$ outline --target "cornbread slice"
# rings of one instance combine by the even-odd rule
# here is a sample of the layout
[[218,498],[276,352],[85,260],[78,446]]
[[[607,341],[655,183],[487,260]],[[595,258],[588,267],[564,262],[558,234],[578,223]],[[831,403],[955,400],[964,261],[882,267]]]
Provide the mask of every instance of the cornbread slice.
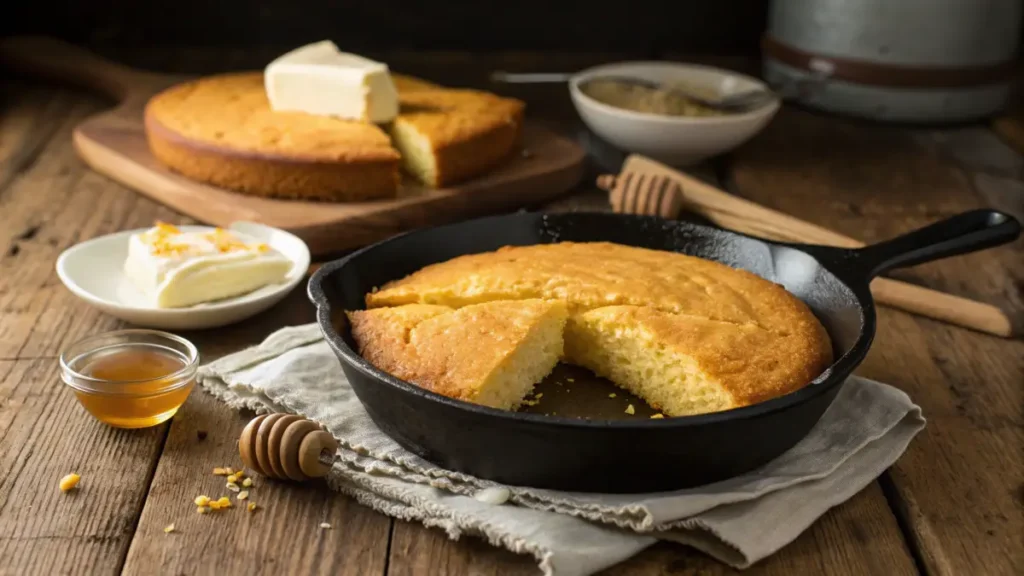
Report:
[[567,325],[565,336],[565,356],[568,362],[584,367],[643,398],[654,408],[671,417],[719,411],[760,402],[798,389],[813,379],[828,362],[826,350],[813,341],[769,331],[754,325],[738,325],[635,306],[611,306],[592,310],[572,317]]
[[401,154],[403,169],[422,182],[433,187],[441,187],[461,182],[490,170],[504,160],[511,154],[519,140],[524,108],[523,102],[476,90],[435,90],[404,87],[399,84],[400,114],[391,125],[390,132],[394,144]]
[[515,410],[535,385],[554,368],[563,351],[562,335],[568,314],[563,303],[538,300],[498,301],[464,307],[457,310],[441,306],[413,305],[348,312],[352,333],[362,356],[376,367],[399,378],[446,396],[500,409]]
[[[565,361],[583,366],[640,396],[667,415],[674,416],[716,411],[752,404],[797,390],[813,380],[833,360],[829,335],[807,306],[784,288],[751,273],[700,258],[609,243],[563,243],[507,248],[487,253],[464,256],[427,267],[365,296],[368,308],[379,310],[412,305],[436,306],[461,310],[494,301],[564,301],[569,317],[564,337]],[[387,343],[376,342],[366,347],[366,353],[379,353],[374,348]]]

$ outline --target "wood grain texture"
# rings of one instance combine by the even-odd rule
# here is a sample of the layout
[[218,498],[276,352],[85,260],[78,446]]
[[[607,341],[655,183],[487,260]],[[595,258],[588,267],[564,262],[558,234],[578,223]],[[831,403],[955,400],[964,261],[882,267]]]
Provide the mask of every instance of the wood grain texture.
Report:
[[[74,573],[111,574],[119,572],[147,491],[148,484],[160,450],[166,426],[134,431],[114,429],[100,423],[85,412],[60,380],[55,360],[49,358],[0,362],[0,574],[69,574]],[[57,482],[71,471],[80,474],[82,480],[72,493],[60,493]]]
[[[996,339],[888,309],[881,309],[876,343],[858,373],[901,387],[922,407],[929,424],[891,471],[896,509],[910,530],[911,541],[929,574],[1015,574],[1024,568],[1024,516],[1020,515],[1024,460],[1020,448],[1024,443],[1024,341]],[[826,223],[836,230],[872,243],[961,211],[986,206],[1012,211],[1013,194],[983,195],[974,187],[970,161],[956,161],[937,152],[943,148],[906,129],[854,122],[788,109],[768,130],[738,153],[731,177],[739,194],[796,216]],[[1017,314],[1022,310],[1021,289],[1024,284],[1024,241],[896,272],[899,277],[934,288],[988,301]]]
[[[54,270],[54,262],[61,251],[82,240],[127,228],[151,225],[158,218],[181,220],[170,211],[116,186],[110,186],[107,180],[84,167],[75,154],[71,142],[73,127],[103,106],[102,99],[81,96],[70,90],[51,90],[51,101],[67,103],[62,105],[44,105],[39,114],[54,113],[48,117],[53,126],[48,132],[53,136],[40,148],[36,158],[20,170],[18,177],[10,182],[0,198],[0,358],[57,356],[63,346],[84,335],[118,326],[119,322],[78,300],[61,285]],[[17,97],[32,97],[32,92]]]
[[[173,574],[255,574],[264,573],[364,575],[384,575],[390,519],[327,489],[323,481],[311,481],[301,485],[267,479],[253,473],[249,499],[241,502],[225,486],[225,477],[211,475],[214,467],[231,466],[237,469],[242,466],[237,447],[238,436],[252,414],[242,415],[198,389],[174,419],[124,567],[125,574],[145,573],[160,565],[161,572]],[[202,494],[214,499],[228,495],[234,504],[233,508],[198,515],[193,499]],[[258,504],[253,513],[244,508],[247,501]],[[173,522],[176,531],[168,534],[162,530]],[[319,526],[325,522],[331,525],[329,529]]]
[[38,73],[104,93],[120,102],[116,109],[99,114],[75,128],[74,145],[85,162],[104,175],[201,222],[226,227],[237,220],[253,221],[285,229],[303,238],[315,255],[353,248],[411,229],[515,208],[562,195],[580,180],[584,153],[573,141],[527,121],[522,134],[522,148],[528,155],[514,153],[508,161],[484,175],[464,183],[442,189],[433,189],[406,181],[395,199],[352,203],[331,203],[273,199],[249,196],[195,182],[166,168],[153,157],[146,142],[142,114],[146,100],[157,91],[180,79],[133,70],[56,41],[32,37],[16,37],[0,42],[0,60],[22,71]]

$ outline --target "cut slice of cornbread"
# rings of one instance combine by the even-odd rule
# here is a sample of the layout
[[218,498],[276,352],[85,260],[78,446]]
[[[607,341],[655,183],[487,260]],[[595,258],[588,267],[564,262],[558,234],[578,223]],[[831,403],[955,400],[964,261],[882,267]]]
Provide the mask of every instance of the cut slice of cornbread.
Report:
[[464,307],[457,310],[441,306],[413,305],[349,312],[352,334],[363,357],[376,367],[397,377],[443,395],[495,408],[513,410],[517,408],[536,383],[540,382],[555,366],[563,351],[562,335],[568,313],[563,303],[538,300],[499,301]]
[[584,367],[643,398],[653,407],[671,417],[719,411],[757,403],[798,389],[813,379],[827,362],[820,348],[793,337],[772,332],[751,324],[741,325],[720,322],[700,317],[664,312],[652,308],[631,306],[615,306],[595,309],[569,318],[565,334],[565,356],[568,362]]
[[522,102],[481,91],[445,89],[432,90],[414,83],[403,83],[399,85],[400,114],[390,126],[392,142],[401,155],[403,169],[420,181],[432,187],[441,187],[461,182],[490,170],[509,156],[518,142],[522,123],[524,106]]

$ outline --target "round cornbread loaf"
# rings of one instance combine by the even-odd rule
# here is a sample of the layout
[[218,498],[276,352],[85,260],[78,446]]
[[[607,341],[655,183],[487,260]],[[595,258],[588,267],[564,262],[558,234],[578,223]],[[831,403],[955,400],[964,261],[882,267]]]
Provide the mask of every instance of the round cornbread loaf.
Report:
[[174,86],[152,97],[145,110],[145,125],[149,147],[156,158],[171,169],[194,180],[256,196],[342,201],[361,201],[395,196],[400,180],[400,167],[430,186],[453,185],[487,171],[510,155],[518,139],[522,118],[523,103],[484,92],[448,89],[407,76],[393,75],[403,110],[390,126],[391,134],[373,124],[294,112],[274,112],[269,106],[261,72],[215,75]]
[[152,98],[146,107],[145,124],[149,145],[156,158],[172,169],[192,179],[253,195],[343,201],[356,201],[395,195],[399,180],[399,155],[391,146],[388,136],[375,125],[301,113],[272,111],[266,98],[262,73],[241,73],[208,77],[174,86]]
[[[459,310],[489,302],[556,301],[565,303],[569,313],[564,332],[564,360],[584,367],[643,398],[655,408],[673,416],[720,411],[756,403],[800,389],[822,372],[832,360],[831,342],[825,329],[804,303],[778,285],[749,272],[704,259],[674,253],[602,242],[586,243],[561,243],[505,248],[492,252],[463,256],[422,269],[402,279],[387,284],[365,297],[368,309],[400,309],[405,306],[427,305]],[[370,361],[384,353],[373,348],[388,345],[388,341],[369,339],[356,328],[352,333],[364,356]]]

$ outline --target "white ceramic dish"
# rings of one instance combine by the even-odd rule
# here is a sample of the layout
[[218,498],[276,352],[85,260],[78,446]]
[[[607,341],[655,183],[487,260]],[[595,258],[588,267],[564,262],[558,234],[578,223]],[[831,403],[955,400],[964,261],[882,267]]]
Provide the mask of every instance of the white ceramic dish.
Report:
[[[184,308],[162,309],[150,305],[139,290],[124,276],[122,269],[127,254],[129,237],[145,229],[120,232],[85,241],[66,250],[58,258],[56,266],[58,275],[66,287],[77,296],[107,313],[138,326],[172,330],[186,330],[218,327],[244,320],[269,308],[281,300],[303,280],[310,264],[310,253],[306,244],[294,235],[276,228],[249,222],[239,222],[231,225],[230,229],[267,244],[290,260],[294,264],[283,282],[265,287],[241,296]],[[210,230],[208,226],[179,226],[184,232]]]
[[601,138],[628,153],[636,153],[675,166],[691,164],[734,149],[754,136],[768,124],[779,108],[778,101],[745,113],[708,117],[675,117],[636,112],[607,105],[589,97],[580,90],[580,85],[592,78],[605,75],[630,77],[659,82],[677,82],[700,87],[723,96],[755,89],[768,89],[765,84],[749,76],[708,66],[657,61],[653,62],[626,62],[597,66],[575,74],[568,83],[572,100],[584,123]]

